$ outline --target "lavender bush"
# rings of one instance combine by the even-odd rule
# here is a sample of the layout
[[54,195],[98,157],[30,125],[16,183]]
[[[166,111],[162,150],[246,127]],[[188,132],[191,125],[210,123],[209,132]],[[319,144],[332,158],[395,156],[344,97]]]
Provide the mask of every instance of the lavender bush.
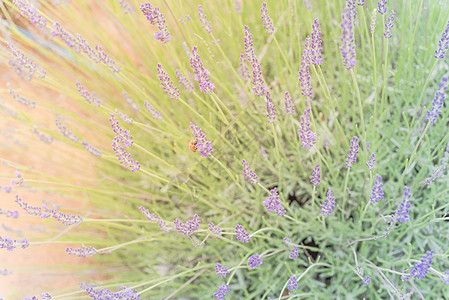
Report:
[[[1,232],[0,243],[2,251],[23,251],[32,255],[37,248],[71,244],[61,253],[87,261],[82,268],[99,271],[66,289],[36,290],[33,296],[21,294],[19,285],[2,299],[443,299],[448,296],[448,257],[446,240],[448,213],[449,112],[447,105],[449,2],[429,0],[409,1],[290,1],[194,0],[156,1],[116,0],[96,1],[4,0],[0,5],[3,14],[1,23],[3,84],[1,108],[3,122],[2,179],[3,202],[16,206],[0,207],[0,218],[20,229],[22,220],[35,219],[52,231],[22,237],[14,231]],[[26,193],[35,190],[71,197],[72,206],[51,207]],[[55,176],[46,162],[58,161],[56,170],[72,170],[69,176]],[[56,149],[63,160],[45,154]],[[66,267],[66,272],[81,272],[75,265]],[[38,276],[43,270],[30,270]]]

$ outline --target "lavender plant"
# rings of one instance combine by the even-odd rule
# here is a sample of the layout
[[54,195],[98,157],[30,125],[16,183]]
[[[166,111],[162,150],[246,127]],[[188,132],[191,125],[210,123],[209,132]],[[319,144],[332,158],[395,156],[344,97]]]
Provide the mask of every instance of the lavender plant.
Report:
[[[6,256],[19,252],[30,257],[38,250],[57,251],[75,262],[54,271],[78,274],[83,282],[73,281],[71,287],[43,285],[25,293],[19,286],[9,286],[2,299],[385,299],[443,299],[448,296],[449,268],[445,238],[449,208],[448,200],[449,114],[446,101],[448,66],[445,56],[448,46],[449,2],[421,1],[276,1],[162,1],[115,0],[86,2],[5,0],[0,2],[3,76],[0,102],[2,147],[0,153],[3,197],[0,218],[13,228],[0,233],[0,247]],[[45,232],[21,231],[29,220],[44,227]],[[41,194],[57,199],[53,203],[40,203]],[[37,277],[44,269],[26,269]],[[19,264],[9,271],[21,273],[24,267]]]

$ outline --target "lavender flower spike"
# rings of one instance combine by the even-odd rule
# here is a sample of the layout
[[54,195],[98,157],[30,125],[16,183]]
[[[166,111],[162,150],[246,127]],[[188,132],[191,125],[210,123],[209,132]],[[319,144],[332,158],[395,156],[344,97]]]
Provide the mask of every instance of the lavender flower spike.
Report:
[[371,18],[370,29],[371,34],[374,34],[375,29],[376,25],[377,12],[376,9],[373,9],[372,15]]
[[43,16],[38,13],[36,8],[32,6],[30,1],[22,0],[13,0],[13,5],[15,5],[20,12],[22,16],[23,16],[28,19],[31,23],[35,24],[37,27],[41,28],[45,28],[47,23],[47,21]]
[[158,63],[157,66],[158,78],[160,79],[160,83],[164,91],[167,95],[169,95],[170,99],[174,99],[179,100],[180,94],[180,92],[178,88],[173,85],[173,83],[167,73],[162,69],[162,65]]
[[226,278],[227,274],[228,274],[231,272],[226,269],[228,268],[224,266],[219,263],[218,262],[215,266],[215,268],[216,274],[222,278]]
[[405,185],[404,190],[404,197],[396,212],[396,218],[398,222],[405,223],[410,220],[409,215],[409,209],[411,205],[409,201],[410,197],[411,199],[411,195],[410,193],[411,189]]
[[227,294],[228,293],[225,293],[230,291],[230,287],[227,285],[220,285],[218,291],[213,294],[213,298],[214,297],[218,300],[224,300],[226,298]]
[[346,166],[349,168],[352,168],[352,163],[353,165],[356,161],[356,158],[359,151],[359,147],[358,142],[359,140],[355,135],[352,139],[350,147],[349,153],[347,156],[346,162]]
[[207,16],[205,15],[201,5],[200,6],[199,4],[198,9],[199,18],[202,24],[202,26],[206,31],[208,34],[212,33],[211,22],[209,21],[207,21]]
[[311,108],[309,107],[304,110],[304,114],[301,117],[300,125],[300,129],[298,130],[300,139],[301,139],[301,144],[304,148],[309,149],[311,149],[314,143],[315,144],[316,143],[315,138],[316,134],[310,130],[310,114]]
[[382,177],[381,176],[377,174],[375,180],[375,185],[374,185],[372,190],[372,194],[370,197],[370,201],[374,204],[383,199],[384,199],[384,195],[382,187],[383,187],[382,181]]
[[258,177],[253,170],[249,168],[249,166],[248,162],[244,159],[243,160],[243,171],[245,178],[251,182],[251,184],[256,184],[258,183],[257,178],[258,180]]
[[159,40],[163,43],[168,43],[171,39],[170,33],[169,33],[167,28],[166,21],[163,15],[160,11],[159,7],[152,6],[151,4],[147,2],[140,5],[140,9],[142,13],[146,16],[147,20],[153,25],[157,25],[158,30],[154,34],[155,39]]
[[8,237],[4,238],[0,237],[0,248],[4,248],[8,250],[9,251],[11,251],[16,248],[20,246],[23,249],[27,248],[29,246],[29,242],[25,239],[24,239],[21,241],[14,240]]
[[386,14],[387,10],[386,4],[387,6],[387,0],[381,0],[379,1],[378,2],[378,12],[382,15]]
[[272,211],[276,211],[275,212],[277,216],[281,216],[285,215],[286,211],[282,206],[282,204],[279,199],[279,195],[277,192],[277,188],[273,188],[270,192],[270,196],[263,203],[268,212]]
[[445,76],[443,76],[441,81],[439,85],[439,89],[436,91],[435,96],[433,100],[432,106],[432,110],[427,110],[426,120],[431,122],[431,124],[435,123],[438,117],[442,112],[442,108],[445,97],[446,99],[445,91],[447,90],[448,86],[448,78]]
[[449,20],[448,22],[446,28],[438,44],[439,48],[435,51],[435,58],[444,58],[445,54],[449,47]]
[[292,97],[290,96],[288,91],[286,92],[285,93],[284,100],[286,112],[289,115],[294,115],[295,113],[295,106],[292,101]]
[[294,275],[290,277],[288,281],[287,286],[289,291],[296,290],[298,289],[297,280],[295,276]]
[[73,254],[79,257],[84,257],[84,258],[88,256],[93,256],[98,253],[96,249],[94,247],[90,246],[91,247],[85,247],[77,249],[74,249],[70,247],[67,248],[66,251],[69,254]]
[[320,25],[317,17],[312,25],[312,27],[311,40],[309,52],[310,59],[310,63],[314,65],[321,65],[323,61],[321,54],[322,49],[321,47],[322,41],[320,36],[321,34],[319,27]]
[[196,147],[202,157],[210,157],[212,154],[213,150],[211,141],[207,141],[206,138],[205,134],[203,133],[201,129],[192,122],[190,122],[190,127],[192,131],[195,138],[196,143]]
[[250,240],[249,233],[245,232],[245,229],[244,231],[243,226],[238,224],[237,226],[236,224],[235,231],[237,239],[243,243],[249,243]]
[[204,67],[199,54],[198,53],[198,49],[195,45],[192,49],[192,51],[190,59],[190,63],[194,73],[195,74],[194,79],[198,82],[200,89],[204,94],[208,95],[212,94],[213,91],[215,87],[213,83],[210,81],[209,76],[210,72],[206,69]]
[[269,91],[266,91],[266,96],[265,94],[266,100],[266,105],[268,122],[270,123],[274,123],[275,122],[276,114],[275,106],[272,99],[271,94]]
[[321,212],[323,216],[328,216],[332,213],[334,208],[335,208],[335,199],[333,196],[333,194],[330,187],[328,188],[327,197],[323,205],[319,206],[321,207]]
[[268,34],[273,34],[275,31],[275,29],[273,25],[270,17],[268,14],[267,4],[264,2],[262,5],[261,11],[262,15],[263,26]]
[[257,253],[248,258],[248,265],[252,268],[259,266],[263,264],[263,260],[258,253]]
[[392,10],[387,22],[385,25],[385,30],[384,37],[389,39],[390,38],[392,37],[391,32],[391,30],[393,27],[394,26],[393,23],[395,15],[395,11],[393,10]]
[[340,48],[342,54],[343,64],[348,70],[352,69],[356,63],[355,43],[354,38],[354,23],[355,15],[353,10],[347,6],[344,9],[342,16],[342,20],[341,24],[342,30],[342,35],[341,39],[342,45]]
[[376,156],[373,152],[370,157],[368,163],[367,161],[366,165],[369,171],[372,171],[373,170],[376,159],[375,158]]
[[321,173],[320,169],[320,165],[319,163],[314,167],[311,178],[311,182],[314,186],[318,186],[320,183],[320,179]]
[[410,273],[411,277],[418,279],[424,278],[428,272],[431,266],[432,262],[433,254],[433,250],[431,251],[427,251],[426,253],[421,260],[421,261],[416,263],[414,267],[411,271]]
[[310,44],[310,37],[307,37],[306,41],[309,41],[309,42],[307,42],[306,47],[303,52],[301,64],[299,71],[299,80],[301,89],[301,93],[305,98],[306,96],[306,104],[310,101],[309,105],[311,104],[312,92],[312,88],[310,80],[310,73],[309,68],[310,64],[309,51]]

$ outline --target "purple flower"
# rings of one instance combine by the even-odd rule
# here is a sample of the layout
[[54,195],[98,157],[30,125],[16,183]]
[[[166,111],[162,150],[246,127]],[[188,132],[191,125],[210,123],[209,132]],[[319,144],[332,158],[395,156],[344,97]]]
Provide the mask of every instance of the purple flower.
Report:
[[359,0],[359,3],[358,1],[357,5],[362,6],[365,4],[365,0]]
[[21,174],[17,169],[14,173],[15,173],[15,176],[20,180],[14,181],[16,180],[11,180],[10,182],[11,186],[22,185],[24,181],[24,179]]
[[349,148],[349,153],[348,156],[347,154],[346,165],[348,168],[352,168],[352,163],[353,165],[356,161],[356,158],[359,151],[359,147],[358,143],[359,139],[355,136],[354,136],[351,141],[350,150]]
[[43,16],[38,13],[36,8],[31,5],[31,1],[21,0],[12,0],[13,3],[17,8],[21,14],[23,16],[26,18],[33,24],[40,28],[45,28],[46,26],[47,20]]
[[363,285],[368,285],[371,281],[371,280],[370,276],[365,276],[362,280]]
[[260,254],[256,253],[248,258],[248,264],[250,268],[253,268],[259,266],[263,264],[263,259],[258,255]]
[[288,247],[290,247],[291,243],[291,240],[289,238],[285,237],[283,239],[284,244]]
[[134,121],[133,119],[126,114],[125,113],[119,112],[117,108],[115,108],[115,115],[117,116],[123,121],[128,124],[132,124]]
[[447,90],[448,86],[448,78],[445,76],[443,76],[441,81],[439,85],[439,89],[436,91],[435,96],[433,100],[432,106],[432,110],[427,110],[426,120],[431,122],[431,124],[435,123],[438,117],[442,112],[442,108],[445,97],[446,99],[445,91]]
[[167,28],[166,21],[163,15],[160,11],[159,7],[152,6],[151,4],[147,2],[140,5],[140,9],[142,13],[146,16],[147,20],[153,25],[157,25],[158,29],[154,34],[155,39],[159,40],[163,43],[168,43],[171,39],[170,33],[169,33]]
[[375,157],[377,156],[373,153],[370,157],[368,162],[366,163],[366,167],[367,166],[369,171],[372,171],[376,160]]
[[174,99],[178,100],[180,96],[180,92],[178,88],[173,85],[173,83],[167,73],[162,69],[162,65],[158,63],[157,66],[158,77],[160,81],[160,83],[164,91],[167,95],[169,95],[170,99]]
[[301,64],[299,71],[299,78],[301,90],[301,94],[305,97],[306,97],[306,105],[310,100],[311,102],[312,94],[312,88],[310,80],[310,76],[309,67],[310,63],[309,58],[309,49],[307,49],[311,46],[307,43],[307,41],[311,41],[309,36],[306,40],[306,45],[304,50],[303,52]]
[[309,51],[310,63],[314,65],[321,65],[323,61],[321,54],[322,49],[321,46],[322,42],[321,37],[320,38],[321,33],[319,29],[320,25],[317,17],[312,25],[311,41]]
[[335,208],[335,199],[333,196],[333,194],[330,187],[328,188],[327,197],[323,205],[320,205],[321,209],[321,212],[323,216],[328,216],[332,213],[334,208]]
[[84,141],[81,141],[83,148],[91,154],[96,157],[101,158],[102,156],[102,152],[100,150],[83,140]]
[[227,295],[227,293],[225,293],[230,291],[230,287],[227,285],[220,285],[218,291],[213,294],[213,298],[214,297],[218,300],[224,300]]
[[29,245],[29,243],[26,238],[21,241],[14,240],[8,237],[4,238],[0,237],[0,248],[5,248],[9,251],[11,251],[16,248],[20,246],[23,249],[27,248]]
[[411,205],[409,201],[411,195],[410,191],[412,190],[409,187],[405,186],[404,189],[404,197],[396,212],[396,217],[397,221],[404,223],[405,223],[410,220],[409,215],[409,209]]
[[7,218],[11,218],[9,217],[16,219],[20,216],[19,215],[18,211],[14,211],[6,210],[6,211],[0,208],[0,214],[2,214],[6,216]]
[[243,243],[249,243],[250,240],[249,233],[245,232],[245,231],[243,228],[243,226],[238,224],[235,228],[236,238]]
[[392,10],[387,22],[385,25],[385,30],[384,37],[389,39],[390,38],[392,37],[391,32],[391,30],[393,27],[394,26],[393,23],[395,15],[395,11],[393,10]]
[[285,91],[285,96],[284,100],[286,112],[287,114],[291,115],[295,114],[295,106],[292,101],[292,97],[290,96],[288,90],[286,93]]
[[212,154],[213,150],[211,141],[207,141],[206,138],[205,134],[203,133],[201,129],[192,122],[190,122],[190,127],[192,131],[195,138],[196,143],[196,147],[202,157],[210,157]]
[[275,31],[275,29],[272,23],[270,16],[268,14],[267,5],[264,1],[264,3],[262,3],[261,13],[263,14],[261,15],[263,23],[263,26],[268,34],[273,34]]
[[449,21],[446,26],[446,28],[438,44],[439,48],[435,51],[435,58],[444,58],[445,54],[449,47]]
[[216,275],[221,276],[219,277],[224,278],[231,272],[226,269],[228,268],[224,266],[219,263],[218,262],[215,266],[215,269]]
[[263,203],[268,212],[272,211],[276,211],[275,212],[277,216],[281,216],[285,215],[286,211],[282,206],[282,204],[279,199],[279,196],[277,192],[277,188],[273,188],[270,192],[270,196]]
[[387,10],[386,4],[387,6],[387,0],[381,0],[379,1],[378,2],[378,12],[382,15],[386,14]]
[[274,123],[275,121],[276,115],[275,106],[272,99],[271,94],[269,91],[266,91],[266,105],[268,122],[270,123]]
[[312,8],[311,4],[311,0],[303,0],[303,4],[304,3],[307,10],[311,10]]
[[55,119],[55,123],[61,133],[68,139],[75,143],[77,143],[79,140],[79,138],[74,134],[63,124],[57,119]]
[[243,171],[245,178],[251,182],[251,184],[256,184],[258,183],[257,178],[258,180],[258,177],[253,170],[249,168],[249,166],[248,162],[244,159],[243,160]]
[[222,231],[220,227],[219,226],[215,226],[213,222],[210,222],[209,225],[209,231],[213,234],[220,237],[222,236]]
[[52,144],[54,140],[52,136],[47,136],[44,134],[38,131],[36,127],[34,127],[33,131],[36,136],[43,142],[47,143],[48,144]]
[[201,222],[200,218],[196,213],[193,218],[194,219],[189,220],[188,219],[184,225],[178,218],[175,219],[174,224],[174,229],[185,236],[190,237],[195,231],[199,229],[199,225]]
[[162,116],[160,112],[155,109],[151,104],[146,101],[144,101],[144,105],[147,111],[152,115],[154,119],[158,120],[162,120]]
[[208,34],[212,33],[211,22],[207,21],[207,16],[205,15],[201,5],[200,6],[199,4],[198,9],[199,18],[202,24],[202,26],[206,31]]
[[112,144],[112,148],[115,153],[118,160],[120,164],[123,164],[125,168],[129,169],[133,172],[137,172],[140,168],[141,167],[140,163],[136,160],[133,159],[131,154],[127,152],[123,145],[122,146],[123,140],[120,136],[115,136],[113,139]]
[[190,63],[194,73],[195,74],[194,79],[198,82],[200,89],[204,94],[208,95],[212,94],[213,91],[215,87],[213,83],[210,81],[209,76],[210,72],[206,69],[204,67],[199,54],[198,53],[198,49],[195,45],[192,49],[192,51],[190,59]]
[[194,91],[194,87],[193,85],[187,76],[184,76],[178,69],[174,72],[176,72],[176,76],[180,83],[187,92],[187,93],[191,93]]
[[424,278],[428,272],[431,266],[432,262],[433,254],[433,250],[431,251],[427,251],[426,253],[421,260],[421,261],[416,263],[414,267],[411,271],[410,273],[411,277],[418,279]]
[[249,27],[245,25],[245,33],[244,42],[245,54],[252,67],[253,71],[253,75],[252,84],[254,85],[252,89],[255,92],[256,96],[262,96],[266,94],[267,88],[263,79],[260,64],[257,57],[254,52],[252,37]]
[[[8,53],[9,57],[9,61],[8,63],[11,68],[21,77],[27,81],[30,81],[33,77],[37,70],[37,64],[26,56],[23,52],[18,49],[10,42],[6,42],[8,49],[12,52]],[[46,71],[44,69],[40,68],[38,69],[39,74],[38,77],[43,79],[46,75]]]
[[82,257],[93,256],[98,253],[96,249],[94,247],[90,246],[91,247],[84,247],[86,246],[82,247],[84,248],[74,249],[70,247],[67,248],[66,251],[69,254],[73,254],[79,257]]
[[408,272],[408,270],[404,270],[406,271],[403,271],[403,275],[401,276],[401,280],[404,281],[406,281],[410,279]]
[[319,163],[314,167],[311,178],[311,182],[314,186],[318,186],[320,183],[320,179],[321,173],[320,169],[320,165]]
[[97,99],[97,95],[93,90],[92,95],[91,95],[78,80],[77,82],[76,80],[75,84],[78,88],[78,91],[83,98],[84,98],[86,102],[90,104],[94,103],[94,107],[98,107],[102,105],[104,101],[98,98]]
[[296,275],[294,275],[290,277],[287,283],[287,287],[289,291],[296,290],[298,289],[297,280],[295,276]]
[[377,174],[375,180],[375,185],[373,186],[372,193],[370,197],[371,202],[374,204],[383,199],[384,199],[384,195],[382,187],[383,187],[382,181],[382,177],[381,176]]
[[[130,134],[130,133],[129,129],[128,131],[120,127],[118,119],[117,121],[113,113],[109,113],[110,118],[109,119],[113,131],[116,135],[116,142],[122,143],[126,147],[130,147],[133,143],[133,138]],[[114,146],[114,141],[113,144]]]
[[441,276],[441,278],[446,285],[449,285],[449,270],[447,270],[443,273],[445,274]]
[[79,225],[83,223],[83,218],[79,215],[71,215],[63,213],[54,209],[50,209],[43,205],[43,207],[36,207],[28,205],[26,202],[22,201],[20,197],[17,194],[15,202],[30,215],[40,216],[43,220],[51,217],[58,221],[67,226],[75,225]]
[[142,206],[140,206],[139,209],[142,213],[150,222],[157,223],[162,231],[167,232],[169,232],[173,230],[173,227],[167,224],[167,222],[163,220],[158,216],[154,213],[150,213],[147,209]]
[[297,246],[294,246],[291,251],[289,255],[289,256],[291,259],[295,259],[298,258],[299,254],[299,251]]
[[251,79],[251,76],[249,72],[248,67],[245,62],[246,62],[246,59],[245,54],[240,54],[240,65],[238,69],[238,72],[244,81],[247,81]]
[[32,100],[26,99],[25,97],[21,96],[14,91],[11,87],[9,87],[9,91],[12,98],[22,105],[30,107],[32,109],[36,108],[36,102]]
[[129,289],[125,287],[119,287],[120,292],[113,292],[103,287],[98,288],[94,287],[88,287],[85,289],[89,296],[93,298],[93,300],[103,300],[107,299],[116,300],[139,300],[140,298],[140,294],[134,289]]
[[342,54],[343,64],[348,70],[352,69],[356,63],[356,58],[354,36],[354,31],[355,11],[350,8],[347,5],[344,9],[342,16],[342,20],[341,24],[342,30],[342,35],[341,39],[342,45],[340,48]]
[[301,144],[304,148],[309,149],[311,149],[314,143],[315,144],[316,143],[315,139],[316,133],[312,132],[310,128],[310,114],[311,108],[309,107],[304,110],[304,112],[302,116],[301,115],[300,128],[298,129],[300,140],[301,138]]

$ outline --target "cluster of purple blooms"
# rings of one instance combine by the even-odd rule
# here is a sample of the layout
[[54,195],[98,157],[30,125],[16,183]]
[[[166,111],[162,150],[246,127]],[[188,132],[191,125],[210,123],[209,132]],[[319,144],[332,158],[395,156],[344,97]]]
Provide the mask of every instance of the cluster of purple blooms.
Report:
[[185,224],[177,218],[174,221],[174,229],[185,236],[190,237],[195,231],[199,229],[199,225],[201,222],[200,217],[196,214],[195,214],[192,220],[187,220]]
[[153,25],[157,25],[158,30],[154,34],[155,39],[160,41],[163,43],[168,43],[171,39],[171,37],[166,24],[166,21],[163,15],[160,11],[159,7],[153,6],[148,2],[140,5],[140,9],[152,26]]
[[291,250],[289,256],[289,258],[294,259],[298,258],[299,254],[299,250],[297,246],[294,246]]
[[208,226],[209,226],[209,231],[213,234],[220,237],[222,236],[222,231],[220,227],[213,224],[215,223],[211,222],[210,222]]
[[89,296],[93,298],[92,300],[103,300],[107,299],[122,300],[138,300],[140,299],[140,295],[135,289],[131,289],[124,287],[119,287],[120,292],[113,292],[103,287],[99,287],[99,288],[95,286],[96,287],[86,287],[85,289]]
[[19,76],[27,81],[31,81],[36,71],[38,71],[38,78],[45,78],[46,74],[45,70],[41,68],[37,69],[37,64],[26,56],[23,52],[18,49],[10,42],[6,42],[7,46],[10,51],[9,56],[9,60],[8,64]]
[[335,207],[335,199],[333,196],[333,194],[330,187],[328,188],[327,197],[324,203],[325,204],[320,205],[321,209],[321,212],[323,216],[329,216],[333,211]]
[[249,164],[244,158],[243,160],[243,171],[245,178],[251,182],[251,184],[257,184],[258,182],[258,177],[252,169],[250,169]]
[[404,197],[396,212],[396,218],[398,222],[405,223],[409,221],[410,220],[409,215],[409,209],[411,205],[409,201],[411,197],[411,192],[410,194],[411,189],[405,185],[404,190]]
[[102,49],[103,48],[96,43],[94,48],[90,46],[88,42],[79,34],[77,32],[76,37],[66,31],[58,22],[53,24],[54,29],[52,32],[53,37],[58,37],[65,43],[67,47],[72,48],[75,53],[85,53],[93,62],[98,63],[102,62],[115,73],[117,73],[120,71],[120,67],[116,65],[116,62]]
[[355,41],[354,34],[354,26],[356,15],[355,7],[348,5],[344,9],[342,16],[341,29],[342,27],[342,35],[341,39],[342,45],[340,48],[342,54],[343,64],[348,70],[352,69],[356,63]]
[[236,238],[243,243],[249,243],[250,239],[249,233],[248,233],[244,230],[242,225],[238,224],[235,228]]
[[158,62],[157,67],[158,77],[160,81],[160,83],[164,91],[167,95],[169,95],[170,99],[174,99],[178,100],[180,96],[180,92],[178,88],[173,85],[173,83],[167,73],[162,69],[162,65]]
[[424,278],[428,272],[431,266],[433,257],[433,250],[431,251],[427,251],[425,255],[423,257],[420,262],[417,262],[412,270],[411,269],[410,276],[417,279],[419,279]]
[[194,46],[191,53],[190,60],[190,64],[194,74],[194,79],[198,82],[200,90],[205,94],[207,95],[211,95],[212,94],[214,89],[215,89],[215,85],[210,81],[209,75],[210,73],[208,69],[205,69],[202,62],[199,54],[198,53],[198,47]]
[[92,145],[91,145],[87,142],[83,140],[82,139],[81,143],[84,149],[92,155],[97,157],[100,158],[102,157],[102,153],[101,150],[98,149]]
[[142,206],[140,206],[139,209],[142,213],[150,222],[157,223],[162,231],[167,232],[169,232],[173,230],[173,227],[168,224],[167,223],[167,222],[163,220],[158,216],[154,213],[150,213],[147,209]]
[[199,18],[202,24],[202,26],[206,31],[208,34],[212,33],[211,22],[209,21],[207,21],[207,17],[204,13],[203,9],[201,5],[200,6],[199,4],[198,9]]
[[213,298],[214,297],[218,300],[224,300],[228,294],[226,293],[230,291],[230,287],[227,285],[220,285],[218,291],[213,294]]
[[370,197],[370,201],[374,204],[378,202],[383,199],[384,199],[384,193],[382,187],[383,187],[382,178],[381,176],[377,174],[375,180],[375,184],[372,189],[372,193]]
[[346,165],[348,168],[352,168],[352,166],[356,161],[357,155],[359,152],[359,145],[358,143],[359,139],[355,136],[354,136],[351,141],[350,149],[349,150],[349,154],[347,155],[346,164]]
[[293,103],[292,98],[289,93],[290,92],[286,91],[284,96],[284,100],[286,112],[289,115],[294,115],[295,113],[295,105]]
[[128,148],[133,144],[133,138],[130,134],[130,132],[120,127],[119,123],[112,112],[108,115],[110,116],[109,120],[113,131],[116,135],[113,139],[112,143],[112,147],[120,163],[124,165],[126,169],[131,169],[132,172],[137,172],[140,168],[140,163],[132,158],[131,154],[126,151],[125,147]]
[[311,181],[310,181],[314,186],[315,187],[319,185],[320,183],[321,172],[320,169],[320,164],[318,163],[314,168],[312,172]]
[[273,100],[271,96],[271,93],[267,90],[265,95],[266,99],[266,106],[268,122],[270,123],[274,123],[275,122],[276,114],[275,106]]
[[289,291],[297,290],[298,288],[297,280],[295,275],[294,275],[290,277],[287,283],[287,287]]
[[36,127],[34,127],[33,132],[42,142],[49,144],[53,143],[54,140],[52,136],[48,136],[38,131]]
[[265,2],[263,3],[262,4],[261,13],[262,13],[261,17],[262,17],[263,26],[268,34],[273,34],[275,31],[275,29],[272,22],[270,17],[268,14],[267,4]]
[[29,206],[26,202],[22,201],[20,197],[17,194],[15,202],[30,215],[40,216],[43,220],[44,219],[51,217],[58,221],[67,226],[75,225],[79,225],[83,222],[83,218],[79,215],[71,215],[55,210],[57,209],[52,209],[48,208],[44,205],[41,207]]
[[261,66],[257,57],[254,50],[253,45],[252,35],[249,27],[245,25],[245,29],[244,46],[246,58],[250,63],[252,67],[253,71],[252,82],[253,86],[252,90],[253,90],[256,96],[261,96],[265,95],[265,94],[268,89],[262,76]]
[[248,258],[248,264],[250,268],[254,268],[263,264],[263,260],[258,253],[256,253]]
[[15,186],[17,185],[19,186],[23,184],[24,180],[24,179],[21,174],[20,171],[17,170],[14,172],[15,176],[19,179],[17,180],[11,180],[10,182],[11,186]]
[[23,249],[27,248],[29,245],[29,241],[28,243],[27,239],[23,239],[22,241],[14,240],[8,237],[4,238],[0,237],[0,248],[3,248],[9,250],[7,251],[11,251],[14,249],[18,247],[20,247]]
[[175,74],[176,72],[176,76],[179,82],[183,87],[186,91],[188,93],[193,93],[194,89],[194,87],[193,85],[187,76],[185,76],[181,73],[179,69],[176,69]]
[[[42,298],[39,300],[48,300],[53,299],[51,295],[48,293],[42,293],[41,296]],[[38,300],[40,299],[35,296],[31,296],[33,297],[26,297],[22,300]]]
[[439,89],[436,91],[435,96],[432,103],[432,109],[427,111],[426,120],[430,122],[431,124],[435,123],[438,117],[442,112],[442,108],[444,101],[446,97],[445,93],[448,88],[448,78],[445,76],[443,76],[441,81],[439,85]]
[[207,140],[205,135],[199,127],[192,122],[190,122],[190,127],[194,136],[196,144],[195,143],[196,148],[199,152],[202,157],[210,157],[214,151],[212,146],[212,142]]
[[2,214],[6,216],[8,218],[12,218],[16,219],[20,216],[19,215],[18,211],[14,211],[6,210],[6,211],[0,208],[0,215]]
[[449,20],[446,26],[446,28],[438,44],[439,48],[435,51],[435,58],[444,58],[445,54],[447,51],[449,47]]
[[226,278],[227,274],[231,273],[228,271],[227,267],[224,266],[219,263],[218,262],[215,266],[215,269],[216,275],[220,276],[222,278]]
[[154,119],[158,120],[162,120],[162,116],[160,112],[155,109],[149,102],[145,101],[144,100],[144,105],[147,111],[151,114]]
[[279,194],[277,193],[277,189],[276,187],[272,189],[271,189],[269,198],[266,199],[263,203],[263,204],[267,210],[267,212],[274,211],[278,217],[279,215],[280,217],[285,215],[286,211],[282,206],[282,204],[279,199]]
[[298,130],[299,136],[301,140],[301,144],[304,148],[309,149],[311,149],[316,142],[315,137],[316,139],[316,133],[312,132],[310,126],[310,115],[311,109],[312,108],[308,107],[304,110],[303,116],[302,114],[300,122],[300,127]]
[[376,155],[373,153],[372,153],[367,163],[366,164],[367,167],[369,171],[372,171],[373,170],[376,159]]
[[32,6],[30,1],[28,0],[13,0],[12,2],[17,8],[21,14],[23,16],[26,18],[33,24],[40,28],[45,28],[47,24],[47,20],[41,15],[38,12],[36,8]]
[[16,92],[10,87],[9,88],[9,92],[13,99],[17,101],[19,103],[32,109],[36,108],[36,102],[32,100],[30,100],[20,95]]
[[90,246],[91,247],[85,247],[76,249],[70,247],[66,248],[66,252],[69,254],[73,254],[79,257],[83,257],[92,256],[96,255],[98,252],[94,247]]
[[98,107],[102,105],[103,104],[103,100],[97,97],[97,95],[95,91],[93,91],[91,95],[78,80],[75,83],[81,96],[84,98],[87,103],[92,104],[93,102],[94,106],[94,107]]
[[62,124],[60,120],[56,119],[55,118],[55,123],[59,130],[66,138],[70,140],[74,143],[77,143],[79,140],[78,136],[77,136],[70,131],[64,124]]
[[394,25],[393,24],[394,19],[395,15],[395,11],[393,10],[392,10],[390,15],[388,19],[386,24],[385,25],[385,30],[384,37],[389,39],[390,38],[392,37],[391,33],[391,29],[392,29]]

